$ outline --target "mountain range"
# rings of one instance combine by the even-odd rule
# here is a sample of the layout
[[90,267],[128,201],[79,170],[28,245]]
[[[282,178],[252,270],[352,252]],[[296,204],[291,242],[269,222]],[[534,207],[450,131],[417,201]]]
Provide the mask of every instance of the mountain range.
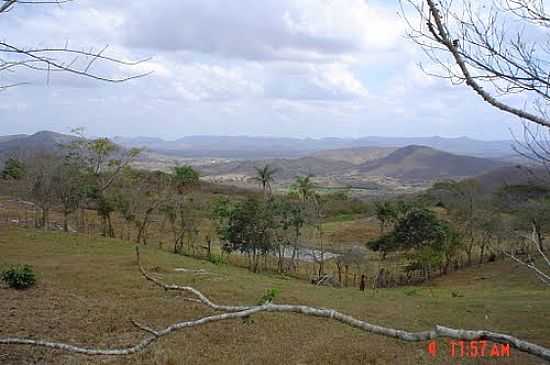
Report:
[[[509,142],[482,142],[466,138],[450,139],[437,137],[421,138],[392,138],[370,137],[355,140],[349,139],[328,138],[319,140],[307,139],[248,137],[186,137],[173,142],[167,142],[156,138],[114,139],[124,147],[147,146],[158,154],[164,151],[172,151],[174,158],[178,155],[192,155],[198,158],[204,158],[217,153],[237,156],[234,160],[219,162],[206,162],[195,164],[203,176],[222,178],[226,176],[240,176],[245,179],[256,174],[255,168],[268,164],[277,170],[277,179],[290,181],[297,176],[312,175],[318,177],[350,177],[354,176],[393,178],[403,182],[420,181],[430,181],[450,178],[454,179],[481,175],[512,164],[494,158],[478,157],[485,154],[496,157],[501,157],[510,152],[507,148],[511,148]],[[30,135],[0,136],[0,161],[10,155],[51,150],[72,141],[78,137],[47,131],[43,131]],[[463,150],[472,151],[472,155],[452,153],[447,150]],[[370,143],[374,145],[345,147],[341,145]],[[165,161],[171,166],[176,163],[168,156]],[[409,142],[425,142],[426,144],[399,145]],[[276,156],[270,158],[262,157],[264,154]],[[438,150],[429,145],[438,145]],[[168,146],[174,149],[162,150]],[[148,159],[147,152],[142,159]],[[335,145],[340,148],[332,149]]]
[[513,141],[481,141],[465,137],[453,138],[434,137],[408,138],[381,137],[345,138],[327,138],[313,139],[235,136],[188,136],[170,142],[159,138],[139,137],[135,138],[115,137],[114,141],[124,146],[131,147],[145,147],[152,151],[164,154],[185,157],[217,157],[239,159],[292,158],[308,156],[326,150],[371,147],[381,147],[398,148],[413,145],[422,145],[451,153],[490,158],[503,158],[514,154]]

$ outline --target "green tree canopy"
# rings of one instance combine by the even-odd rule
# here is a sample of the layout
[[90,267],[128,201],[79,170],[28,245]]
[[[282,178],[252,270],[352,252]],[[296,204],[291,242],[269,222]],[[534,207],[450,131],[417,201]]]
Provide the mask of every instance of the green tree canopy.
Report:
[[25,174],[25,168],[24,164],[20,160],[13,158],[9,158],[5,163],[4,168],[1,174],[3,179],[8,179],[19,180],[23,178]]
[[183,188],[198,184],[200,176],[198,172],[189,165],[185,165],[183,166],[177,166],[173,168],[174,178],[177,188],[181,192]]

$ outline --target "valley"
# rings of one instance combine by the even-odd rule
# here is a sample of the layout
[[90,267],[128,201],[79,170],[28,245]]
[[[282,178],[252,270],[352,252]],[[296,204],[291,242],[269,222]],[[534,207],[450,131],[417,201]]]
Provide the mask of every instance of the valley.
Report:
[[550,14],[547,2],[531,0],[429,0],[263,1],[179,0],[151,1],[0,0],[0,287],[0,365],[183,365],[190,364],[287,365],[539,365],[550,362],[550,61]]

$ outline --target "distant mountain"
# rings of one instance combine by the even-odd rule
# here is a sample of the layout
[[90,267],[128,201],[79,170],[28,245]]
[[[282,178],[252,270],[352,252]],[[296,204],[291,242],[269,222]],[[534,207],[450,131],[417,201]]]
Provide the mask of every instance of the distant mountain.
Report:
[[9,155],[13,155],[28,154],[48,151],[49,152],[57,150],[60,145],[69,143],[77,138],[77,137],[49,131],[41,131],[31,135],[5,136],[0,138],[0,155],[4,158]]
[[331,138],[311,139],[235,136],[189,136],[170,141],[155,138],[139,137],[135,138],[115,137],[115,142],[128,147],[145,147],[155,152],[167,155],[176,155],[182,157],[216,157],[242,159],[298,158],[317,153],[326,150],[372,147],[391,147],[398,148],[410,145],[423,145],[451,153],[493,158],[514,155],[512,147],[513,141],[481,141],[464,137],[456,138],[429,137],[419,138],[366,137],[357,139],[347,138]]
[[[390,146],[419,140],[448,149],[461,149],[472,150],[490,155],[505,151],[508,142],[484,142],[463,138],[450,139],[437,137],[420,138],[393,138],[369,137],[358,139],[325,138],[321,139],[303,139],[260,137],[221,137],[198,136],[182,138],[169,143],[158,138],[114,138],[116,143],[130,147],[149,145],[154,147],[158,151],[204,158],[211,156],[230,156],[237,161],[209,164],[201,167],[202,174],[210,176],[230,175],[255,176],[254,167],[268,164],[279,170],[278,177],[283,180],[293,179],[297,176],[311,174],[319,177],[353,175],[390,177],[404,181],[429,180],[448,178],[458,178],[475,176],[512,164],[501,160],[481,158],[450,153],[428,146],[412,145],[400,148]],[[30,135],[17,135],[0,137],[0,161],[11,155],[55,150],[62,144],[67,144],[78,137],[47,131],[43,131]],[[363,143],[371,146],[355,146]],[[511,156],[507,150],[503,156]]]
[[511,140],[491,141],[484,141],[472,139],[467,137],[449,138],[435,136],[433,137],[366,137],[357,139],[356,143],[360,145],[379,147],[404,147],[412,145],[420,145],[429,147],[446,152],[457,154],[481,157],[491,158],[508,156],[516,154],[512,147],[515,142]]
[[225,136],[190,136],[171,141],[165,141],[161,139],[142,137],[133,138],[115,137],[114,142],[127,147],[144,147],[151,151],[166,155],[194,158],[215,157],[237,159],[257,160],[275,158],[294,158],[303,157],[313,152],[319,151],[324,148],[316,143],[304,143],[301,139],[286,138]]
[[441,151],[425,146],[411,145],[397,150],[383,158],[360,165],[357,169],[362,174],[369,176],[383,176],[397,178],[403,181],[426,181],[440,179],[444,179],[461,178],[475,176],[508,165],[504,162],[462,155],[456,155]]
[[7,142],[13,140],[27,137],[29,135],[23,134],[18,134],[16,135],[12,135],[0,136],[0,143]]
[[[227,163],[213,164],[200,169],[202,174],[208,176],[256,176],[255,167],[261,167],[267,164],[278,170],[276,175],[279,180],[287,180],[310,174],[319,177],[339,177],[343,178],[347,176],[384,177],[394,178],[404,182],[426,182],[443,179],[457,179],[475,176],[510,165],[505,162],[475,157],[452,154],[424,146],[413,145],[391,151],[387,149],[358,149],[356,158],[353,154],[354,149],[339,150],[319,153],[311,157],[306,157],[295,159],[273,159],[254,161],[234,161]],[[357,164],[358,161],[367,159],[367,162]]]
[[312,154],[311,156],[319,159],[331,161],[342,161],[357,165],[385,157],[396,150],[398,148],[392,147],[356,147],[354,148],[327,150],[322,151]]

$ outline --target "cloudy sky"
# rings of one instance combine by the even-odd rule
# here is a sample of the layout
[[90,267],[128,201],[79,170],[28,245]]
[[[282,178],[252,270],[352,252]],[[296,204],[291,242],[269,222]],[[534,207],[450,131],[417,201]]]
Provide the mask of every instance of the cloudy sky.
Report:
[[423,59],[421,52],[404,37],[405,26],[398,14],[398,0],[364,0],[165,0],[161,2],[112,0],[106,1],[77,0],[63,5],[20,6],[0,16],[0,38],[22,47],[62,47],[66,45],[85,50],[99,50],[108,44],[107,55],[134,60],[151,57],[149,61],[132,68],[95,63],[92,70],[98,74],[115,77],[153,71],[148,77],[119,84],[110,84],[87,80],[64,74],[47,74],[21,69],[14,73],[0,73],[0,84],[23,80],[31,84],[0,92],[0,134],[29,133],[46,129],[65,132],[75,127],[85,127],[90,135],[152,136],[173,139],[188,135],[249,135],[305,137],[418,136],[466,136],[483,139],[510,139],[510,128],[519,124],[516,119],[492,109],[465,87],[453,87],[445,80],[434,79],[422,73],[416,64]]

